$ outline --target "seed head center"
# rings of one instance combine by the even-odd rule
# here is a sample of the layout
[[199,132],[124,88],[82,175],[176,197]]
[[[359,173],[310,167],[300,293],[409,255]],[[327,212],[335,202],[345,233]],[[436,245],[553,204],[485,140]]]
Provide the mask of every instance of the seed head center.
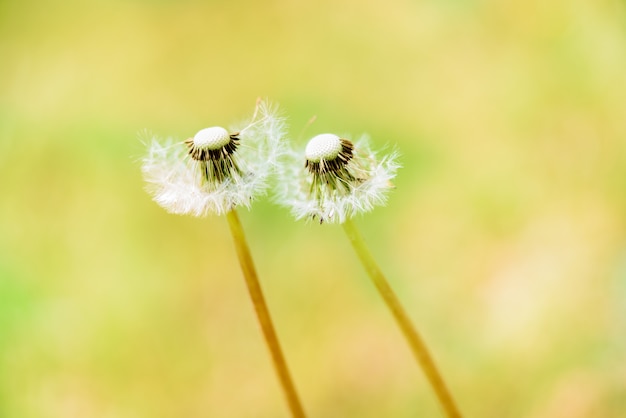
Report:
[[336,135],[327,133],[318,135],[312,138],[308,143],[305,150],[305,156],[308,161],[316,163],[322,160],[329,161],[335,160],[339,155],[342,150],[342,145],[340,137]]
[[217,150],[222,148],[230,142],[231,138],[227,130],[221,127],[208,127],[197,132],[193,139],[193,146],[198,149],[207,150]]

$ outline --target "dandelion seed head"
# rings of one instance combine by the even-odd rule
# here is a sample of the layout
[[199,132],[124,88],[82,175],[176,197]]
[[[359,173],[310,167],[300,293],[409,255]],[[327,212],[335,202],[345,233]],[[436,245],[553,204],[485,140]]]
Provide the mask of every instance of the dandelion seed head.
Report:
[[283,140],[285,132],[284,120],[279,114],[277,108],[263,101],[258,104],[254,116],[230,131],[220,127],[211,127],[200,130],[191,138],[181,143],[173,140],[163,141],[153,139],[148,146],[148,151],[142,162],[142,171],[148,184],[147,189],[155,201],[170,213],[203,216],[212,213],[221,215],[238,206],[249,208],[254,200],[266,192],[268,177],[274,172],[276,162],[285,151]]
[[[350,140],[331,134],[322,134],[313,138],[302,151],[291,150],[279,172],[279,182],[276,191],[276,200],[283,205],[289,207],[296,219],[305,219],[331,223],[342,223],[358,214],[369,212],[375,207],[386,203],[388,192],[394,187],[391,182],[399,167],[397,160],[397,153],[393,152],[380,158],[370,149],[367,137],[363,136],[353,144]],[[303,159],[305,163],[302,168]]]

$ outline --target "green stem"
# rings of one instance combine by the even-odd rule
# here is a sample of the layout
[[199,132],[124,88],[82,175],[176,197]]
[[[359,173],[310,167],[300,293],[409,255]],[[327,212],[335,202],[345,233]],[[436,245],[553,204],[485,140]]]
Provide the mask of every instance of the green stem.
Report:
[[239,260],[250,296],[253,304],[267,345],[272,357],[273,363],[289,405],[293,417],[304,418],[305,414],[292,380],[275,331],[262,291],[240,220],[234,209],[226,214],[237,252]]
[[436,394],[447,416],[456,418],[462,417],[451,395],[426,346],[388,282],[377,265],[358,230],[352,221],[348,219],[343,225],[344,230],[364,267],[390,310],[408,342],[410,347]]

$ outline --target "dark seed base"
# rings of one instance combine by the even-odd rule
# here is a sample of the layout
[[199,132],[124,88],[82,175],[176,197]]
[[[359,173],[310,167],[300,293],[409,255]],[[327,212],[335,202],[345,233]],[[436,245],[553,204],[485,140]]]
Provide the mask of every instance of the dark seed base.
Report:
[[[311,174],[313,179],[310,189],[310,193],[317,201],[321,208],[325,198],[330,197],[327,195],[340,194],[346,194],[358,183],[362,181],[362,179],[355,177],[352,173],[348,164],[354,155],[353,151],[354,147],[352,143],[346,139],[341,139],[341,150],[336,158],[332,160],[328,160],[322,159],[318,162],[312,162],[308,160],[305,163],[305,167]],[[320,218],[320,223],[323,223],[324,219]]]
[[341,149],[337,157],[332,160],[328,160],[322,159],[318,162],[312,162],[306,159],[305,166],[309,171],[315,175],[316,173],[321,174],[339,171],[353,158],[353,152],[354,146],[348,139],[340,139]]
[[233,176],[233,174],[242,174],[234,158],[234,154],[238,147],[240,140],[237,133],[230,134],[230,140],[226,145],[221,148],[213,150],[205,149],[194,146],[192,137],[184,142],[188,148],[188,154],[195,160],[199,162],[200,168],[204,179],[208,182],[216,182],[220,183]]

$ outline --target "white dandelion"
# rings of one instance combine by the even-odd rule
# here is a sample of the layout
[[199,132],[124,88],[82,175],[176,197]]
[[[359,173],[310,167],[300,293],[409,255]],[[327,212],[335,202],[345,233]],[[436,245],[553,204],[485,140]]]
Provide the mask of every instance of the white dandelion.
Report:
[[379,159],[369,148],[365,137],[353,144],[350,140],[327,133],[316,136],[309,141],[303,152],[290,152],[287,162],[282,166],[277,189],[277,198],[280,203],[289,207],[296,218],[314,219],[324,222],[341,224],[359,259],[405,337],[410,348],[429,381],[447,417],[457,418],[461,415],[448,389],[425,344],[394,291],[375,261],[352,218],[357,214],[371,211],[374,207],[385,204],[389,190],[393,188],[391,181],[395,176],[398,168],[397,153],[393,152]]
[[242,206],[249,208],[253,200],[266,192],[268,178],[275,168],[277,159],[284,150],[283,141],[285,130],[284,119],[279,115],[277,107],[270,105],[266,102],[260,102],[252,118],[240,128],[235,127],[229,131],[224,128],[216,126],[200,130],[193,137],[181,142],[152,140],[148,147],[148,153],[143,159],[142,169],[145,179],[148,183],[148,190],[158,204],[171,213],[204,216],[210,213],[221,215],[236,207]]
[[343,223],[357,214],[371,211],[374,207],[386,204],[388,193],[393,187],[391,181],[395,176],[398,168],[397,153],[393,152],[379,159],[369,146],[367,137],[363,136],[354,144],[349,140],[330,133],[324,133],[316,136],[309,141],[305,149],[299,152],[290,151],[285,164],[281,166],[280,182],[277,188],[277,201],[290,208],[296,219],[311,219],[331,223]]
[[275,369],[293,418],[304,418],[305,414],[290,373],[277,336],[236,208],[242,206],[249,208],[254,198],[264,193],[267,188],[267,181],[284,149],[282,143],[285,130],[284,119],[278,115],[277,108],[258,100],[254,115],[239,128],[229,130],[216,126],[203,129],[184,142],[169,141],[163,144],[154,139],[149,145],[147,156],[143,159],[142,170],[150,192],[157,203],[171,213],[203,216],[212,213],[226,215],[246,284]]

